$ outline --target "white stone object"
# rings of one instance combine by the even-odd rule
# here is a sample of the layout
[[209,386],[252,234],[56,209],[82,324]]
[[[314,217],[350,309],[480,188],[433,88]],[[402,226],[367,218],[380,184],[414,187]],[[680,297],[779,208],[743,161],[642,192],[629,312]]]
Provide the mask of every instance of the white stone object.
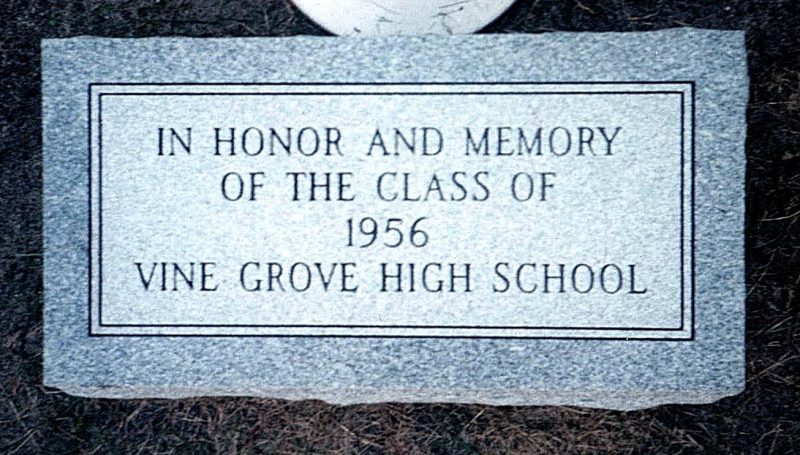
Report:
[[497,18],[512,4],[515,0],[439,0],[433,1],[415,0],[292,0],[300,9],[314,21],[326,29],[338,35],[409,35],[432,34],[468,34],[479,30]]

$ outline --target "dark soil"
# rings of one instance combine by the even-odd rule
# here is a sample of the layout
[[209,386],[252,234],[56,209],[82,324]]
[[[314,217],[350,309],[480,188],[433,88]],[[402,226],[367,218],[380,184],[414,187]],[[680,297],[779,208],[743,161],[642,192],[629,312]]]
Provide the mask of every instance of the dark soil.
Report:
[[747,30],[752,95],[748,112],[747,241],[747,389],[743,394],[706,406],[664,406],[645,411],[623,412],[556,407],[504,407],[428,404],[390,404],[341,407],[313,401],[300,402],[239,398],[169,400],[103,400],[75,398],[41,386],[42,327],[40,38],[85,35],[114,37],[179,36],[276,36],[325,33],[284,0],[85,0],[79,1],[3,0],[0,13],[0,284],[0,453],[354,453],[539,453],[562,452],[702,453],[788,453],[800,445],[800,318],[800,30],[800,0],[547,0],[519,1],[510,11],[487,28],[486,32],[607,31],[640,31],[682,26]]

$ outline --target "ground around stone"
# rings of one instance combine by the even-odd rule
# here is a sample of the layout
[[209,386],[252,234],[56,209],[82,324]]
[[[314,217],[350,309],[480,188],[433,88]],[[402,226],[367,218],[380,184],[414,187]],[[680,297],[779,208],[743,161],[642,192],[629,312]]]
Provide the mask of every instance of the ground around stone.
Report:
[[205,398],[178,400],[103,400],[76,398],[41,386],[42,306],[40,38],[88,35],[112,37],[177,36],[279,36],[325,33],[284,0],[86,0],[80,1],[8,0],[0,4],[0,284],[0,453],[459,453],[731,453],[788,453],[800,443],[800,176],[800,2],[793,0],[714,1],[710,0],[522,0],[484,31],[502,33],[564,31],[641,31],[683,26],[746,30],[751,83],[747,149],[747,389],[741,395],[703,406],[672,405],[633,413],[561,407],[496,407],[472,405],[410,404],[334,406],[314,401],[295,402],[246,398]]

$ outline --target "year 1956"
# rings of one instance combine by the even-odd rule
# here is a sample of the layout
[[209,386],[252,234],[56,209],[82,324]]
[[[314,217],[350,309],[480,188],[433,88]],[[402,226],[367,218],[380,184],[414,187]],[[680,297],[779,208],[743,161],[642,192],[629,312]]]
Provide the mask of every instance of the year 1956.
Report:
[[364,217],[347,219],[347,247],[367,248],[381,244],[389,248],[397,248],[405,243],[414,247],[419,248],[426,246],[430,237],[423,227],[423,223],[428,217],[420,217],[410,222],[400,218],[377,219],[372,217]]

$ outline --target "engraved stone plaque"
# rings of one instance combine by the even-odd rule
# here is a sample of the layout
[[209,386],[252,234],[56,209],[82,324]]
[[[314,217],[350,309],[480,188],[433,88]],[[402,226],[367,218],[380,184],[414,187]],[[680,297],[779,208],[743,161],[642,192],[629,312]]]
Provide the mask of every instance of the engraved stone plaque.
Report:
[[690,339],[692,335],[692,82],[571,83],[255,84],[168,84],[94,83],[90,85],[92,244],[92,335],[303,335],[478,336]]
[[346,39],[313,38],[195,40],[174,38],[134,40],[84,38],[44,41],[46,323],[45,382],[71,393],[106,397],[240,394],[323,399],[343,403],[373,401],[450,401],[507,404],[572,404],[629,409],[669,402],[708,402],[743,388],[743,145],[747,79],[742,34],[734,32],[675,30],[654,33]]

